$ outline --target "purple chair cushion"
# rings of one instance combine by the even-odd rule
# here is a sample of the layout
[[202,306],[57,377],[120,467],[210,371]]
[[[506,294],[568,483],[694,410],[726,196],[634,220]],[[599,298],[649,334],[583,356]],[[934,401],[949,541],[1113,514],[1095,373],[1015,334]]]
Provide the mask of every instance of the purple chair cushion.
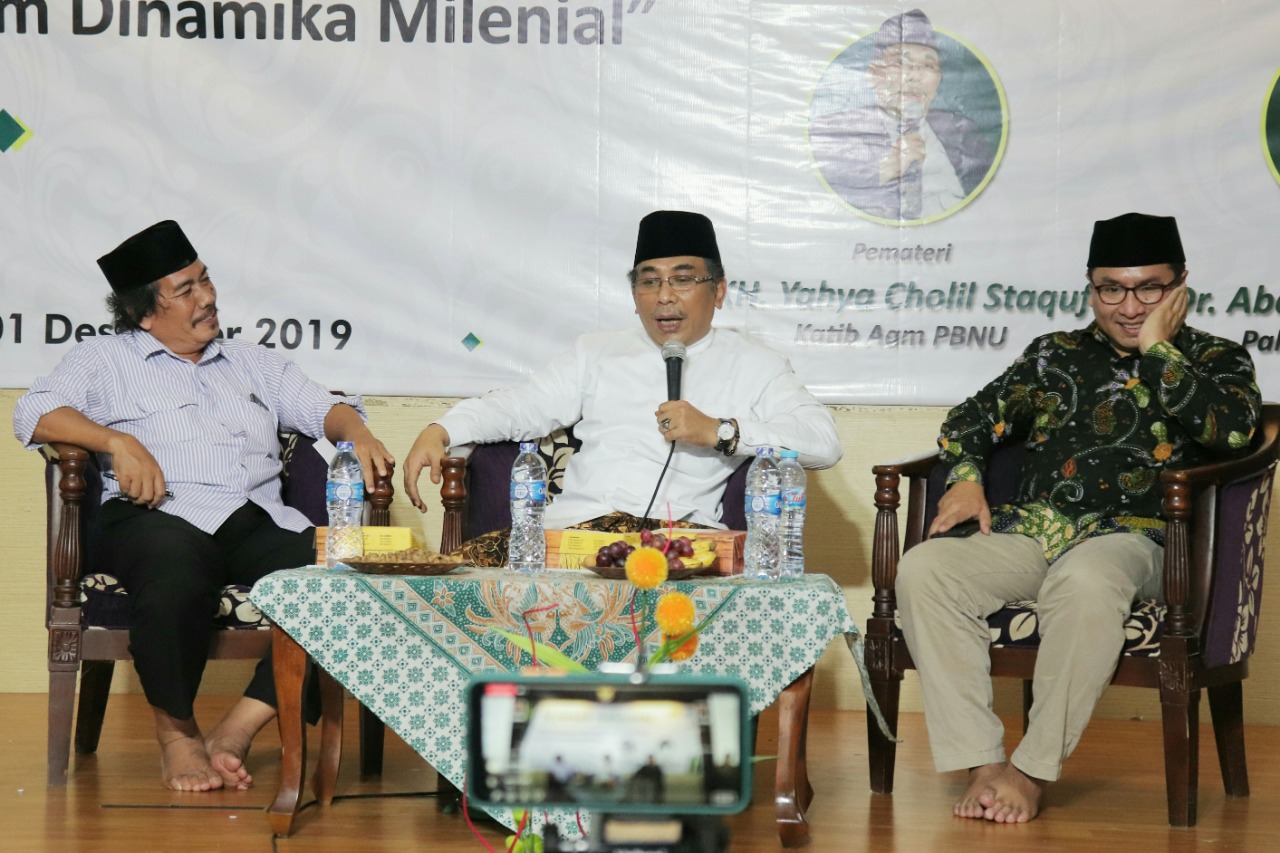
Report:
[[1221,491],[1215,558],[1217,568],[1206,627],[1204,655],[1206,666],[1218,666],[1241,661],[1252,654],[1256,638],[1262,590],[1266,532],[1273,482],[1272,470],[1268,469],[1265,474],[1225,486]]
[[[519,451],[518,442],[497,442],[476,445],[471,452],[464,474],[464,485],[467,496],[462,525],[462,537],[465,541],[488,532],[511,527],[509,488],[512,467]],[[572,427],[556,431],[538,441],[538,451],[548,469],[548,492],[553,498],[562,491],[564,472],[573,453],[581,447],[581,441],[573,437]]]
[[327,525],[327,510],[325,496],[328,468],[326,461],[320,454],[314,451],[315,439],[295,433],[281,434],[283,472],[282,477],[282,499],[285,504],[302,512],[312,524],[318,527]]

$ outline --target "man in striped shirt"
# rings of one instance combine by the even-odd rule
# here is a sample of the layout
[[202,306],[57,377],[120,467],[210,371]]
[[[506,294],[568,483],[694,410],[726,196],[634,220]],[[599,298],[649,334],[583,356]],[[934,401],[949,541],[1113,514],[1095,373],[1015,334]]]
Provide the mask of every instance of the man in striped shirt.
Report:
[[30,448],[53,440],[75,443],[98,453],[105,477],[98,554],[131,594],[130,647],[144,692],[153,708],[166,786],[186,792],[248,787],[253,780],[243,765],[252,737],[275,716],[275,695],[269,659],[260,664],[244,696],[206,738],[195,721],[193,703],[206,661],[211,625],[221,587],[231,583],[251,584],[270,571],[314,562],[311,522],[281,501],[279,429],[354,443],[370,489],[375,469],[385,477],[395,459],[367,428],[360,399],[335,397],[275,351],[242,340],[220,339],[216,292],[208,271],[176,222],[165,220],[133,236],[98,261],[114,292],[108,298],[117,334],[88,339],[71,350],[50,376],[38,379],[15,407],[15,435]]

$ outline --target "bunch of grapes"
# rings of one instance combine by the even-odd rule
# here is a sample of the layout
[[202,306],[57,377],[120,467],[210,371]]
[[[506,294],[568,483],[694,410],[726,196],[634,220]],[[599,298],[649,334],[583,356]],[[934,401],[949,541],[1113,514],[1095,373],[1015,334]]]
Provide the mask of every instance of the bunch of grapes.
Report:
[[621,568],[625,566],[626,558],[635,550],[635,546],[630,545],[624,541],[620,540],[608,545],[603,546],[598,550],[595,563],[597,567],[602,568],[616,567]]
[[[691,540],[685,536],[680,536],[671,540],[668,548],[668,538],[661,533],[645,530],[640,533],[641,545],[665,552],[669,571],[679,571],[685,568],[682,557],[691,557],[694,552]],[[595,564],[598,568],[624,567],[628,556],[635,550],[635,546],[630,545],[620,540],[602,547],[597,552]]]

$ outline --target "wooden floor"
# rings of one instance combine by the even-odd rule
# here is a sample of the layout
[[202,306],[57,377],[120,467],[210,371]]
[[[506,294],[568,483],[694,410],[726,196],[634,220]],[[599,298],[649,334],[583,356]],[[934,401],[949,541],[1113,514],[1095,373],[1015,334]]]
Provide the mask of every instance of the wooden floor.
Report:
[[[150,713],[139,695],[113,695],[99,754],[74,757],[70,782],[64,790],[45,788],[45,696],[0,693],[0,717],[6,721],[0,740],[0,851],[204,852],[209,851],[359,851],[482,851],[460,816],[438,814],[431,796],[435,774],[400,741],[390,737],[384,778],[361,782],[356,773],[353,729],[339,787],[339,800],[326,810],[312,805],[300,815],[293,837],[273,839],[264,810],[278,779],[278,740],[273,730],[263,734],[249,763],[257,781],[251,791],[197,795],[168,792],[158,784],[158,761],[150,727]],[[814,711],[810,731],[810,774],[817,793],[809,813],[813,835],[808,851],[981,851],[1074,850],[1109,851],[1275,851],[1280,845],[1280,728],[1249,728],[1251,798],[1228,801],[1223,794],[1211,732],[1202,733],[1199,826],[1186,831],[1167,828],[1159,723],[1150,721],[1095,721],[1061,780],[1050,792],[1049,809],[1029,825],[1009,827],[953,818],[949,810],[963,783],[960,775],[936,775],[930,765],[922,718],[904,716],[895,795],[874,797],[868,790],[864,716],[855,712]],[[760,764],[753,807],[730,820],[734,851],[779,851],[772,820],[772,763]],[[201,718],[214,719],[228,703],[215,698],[198,705]],[[481,825],[482,834],[496,847],[507,833],[491,823]],[[772,727],[767,711],[758,751],[770,755],[776,747],[765,735]]]

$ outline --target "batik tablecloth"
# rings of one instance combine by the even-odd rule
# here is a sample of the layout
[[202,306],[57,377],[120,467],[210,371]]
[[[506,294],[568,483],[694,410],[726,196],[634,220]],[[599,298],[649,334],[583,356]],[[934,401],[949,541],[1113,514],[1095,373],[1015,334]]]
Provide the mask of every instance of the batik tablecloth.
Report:
[[[555,571],[532,577],[505,570],[464,567],[436,577],[381,576],[312,568],[278,571],[260,580],[250,594],[253,603],[328,672],[454,785],[464,787],[464,687],[476,672],[514,671],[531,663],[530,656],[498,631],[528,635],[522,616],[527,613],[534,638],[593,669],[605,661],[635,661],[636,649],[630,610],[632,587],[628,582],[603,579],[585,570]],[[834,637],[856,638],[857,630],[840,588],[826,575],[808,574],[796,579],[769,582],[742,578],[701,578],[671,583],[637,597],[636,618],[646,653],[659,642],[650,606],[660,592],[676,588],[693,598],[699,621],[709,615],[716,617],[701,633],[697,654],[680,666],[683,673],[734,675],[749,685],[751,714],[768,707],[785,687],[815,664]]]

